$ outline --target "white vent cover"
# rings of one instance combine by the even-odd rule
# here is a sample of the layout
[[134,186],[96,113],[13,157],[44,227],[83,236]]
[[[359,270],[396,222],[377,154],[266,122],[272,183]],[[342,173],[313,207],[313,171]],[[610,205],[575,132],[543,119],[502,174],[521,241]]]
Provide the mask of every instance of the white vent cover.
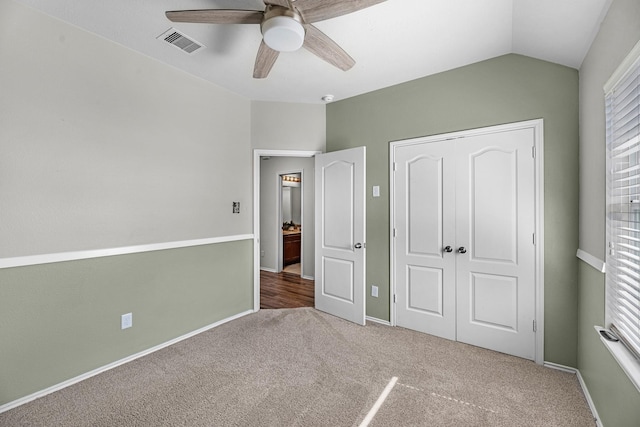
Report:
[[156,38],[159,40],[163,40],[168,43],[190,54],[191,54],[204,47],[201,43],[197,42],[183,34],[174,28],[171,28]]

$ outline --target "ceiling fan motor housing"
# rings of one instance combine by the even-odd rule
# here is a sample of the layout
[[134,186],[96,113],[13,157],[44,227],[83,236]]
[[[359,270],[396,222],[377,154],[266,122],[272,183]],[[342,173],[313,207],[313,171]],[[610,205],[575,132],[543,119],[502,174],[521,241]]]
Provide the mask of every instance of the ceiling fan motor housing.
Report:
[[302,24],[302,20],[299,14],[292,10],[280,7],[270,7],[266,12],[261,27],[264,42],[272,49],[282,52],[289,52],[297,50],[303,45],[305,36],[305,30]]

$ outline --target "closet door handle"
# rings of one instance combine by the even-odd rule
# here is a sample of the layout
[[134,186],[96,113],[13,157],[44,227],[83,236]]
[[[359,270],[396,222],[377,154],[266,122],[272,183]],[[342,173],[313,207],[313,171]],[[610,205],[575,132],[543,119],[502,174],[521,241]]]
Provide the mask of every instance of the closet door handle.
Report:
[[363,247],[361,243],[357,243],[354,245],[355,249],[361,249]]
[[462,246],[458,248],[457,252],[461,254],[463,254],[467,252],[466,248]]
[[444,252],[449,253],[450,253],[454,250],[453,249],[451,246],[446,246],[444,249]]

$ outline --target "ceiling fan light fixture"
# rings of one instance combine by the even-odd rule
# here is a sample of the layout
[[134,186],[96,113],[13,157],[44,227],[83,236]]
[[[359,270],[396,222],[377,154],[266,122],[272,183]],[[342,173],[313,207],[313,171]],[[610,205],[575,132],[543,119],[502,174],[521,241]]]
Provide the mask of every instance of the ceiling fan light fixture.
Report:
[[289,52],[297,50],[304,44],[305,32],[303,25],[299,21],[292,17],[288,16],[275,16],[266,20],[262,25],[262,32],[264,41],[271,49],[282,52]]

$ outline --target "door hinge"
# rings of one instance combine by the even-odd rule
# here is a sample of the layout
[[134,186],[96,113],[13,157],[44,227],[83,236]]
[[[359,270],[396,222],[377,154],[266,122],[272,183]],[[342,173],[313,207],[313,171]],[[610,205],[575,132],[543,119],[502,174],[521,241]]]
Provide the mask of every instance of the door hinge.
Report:
[[535,158],[536,156],[536,147],[534,146],[532,146],[532,157]]
[[395,172],[397,168],[397,163],[395,162],[393,162],[393,171]]
[[536,320],[533,320],[533,332],[537,332],[537,327]]
[[393,236],[395,239],[396,235],[396,229],[394,226],[393,231]]
[[396,303],[396,294],[394,294],[393,297],[393,303]]
[[535,234],[534,232],[532,235],[532,242],[534,246],[536,243]]

